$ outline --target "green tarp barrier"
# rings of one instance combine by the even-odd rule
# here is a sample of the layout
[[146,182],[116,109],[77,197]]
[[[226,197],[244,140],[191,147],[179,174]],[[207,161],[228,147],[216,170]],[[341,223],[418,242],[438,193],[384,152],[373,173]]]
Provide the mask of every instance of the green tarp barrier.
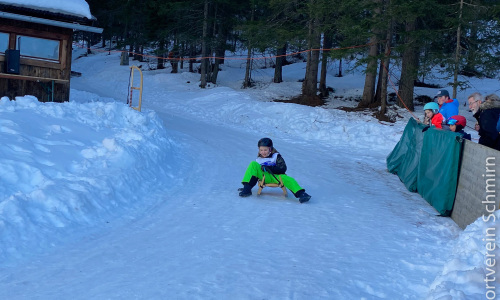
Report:
[[425,132],[421,157],[418,169],[417,189],[420,195],[436,209],[442,216],[450,216],[453,207],[458,181],[459,167],[463,141],[460,134],[449,131],[445,131],[432,128]]
[[390,172],[398,175],[409,191],[417,192],[443,216],[449,216],[453,207],[457,187],[462,145],[463,141],[460,134],[449,131],[431,128],[423,133],[422,130],[425,126],[417,122],[413,119],[410,119],[399,142],[387,158],[387,167]]
[[401,139],[387,158],[387,167],[390,172],[398,175],[400,179],[405,185],[408,190],[412,192],[417,192],[417,179],[418,169],[423,141],[423,134],[422,129],[426,126],[417,122],[415,119],[411,118],[408,122],[405,128]]

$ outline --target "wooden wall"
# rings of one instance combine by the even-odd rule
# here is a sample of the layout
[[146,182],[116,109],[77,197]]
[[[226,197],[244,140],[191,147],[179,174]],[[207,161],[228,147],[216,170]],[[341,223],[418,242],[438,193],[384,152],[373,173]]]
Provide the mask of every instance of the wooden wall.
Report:
[[[36,81],[34,77],[40,77],[48,79],[55,79],[54,90],[54,101],[57,102],[69,101],[71,65],[72,41],[72,29],[63,28],[0,18],[0,32],[11,33],[35,37],[58,40],[61,42],[59,52],[61,61],[57,62],[20,57],[20,75],[29,76],[30,80],[14,78],[0,78],[0,96],[8,96],[11,100],[17,96],[32,95],[36,97],[41,101],[50,101],[50,95],[47,91],[47,87],[52,88],[52,83],[48,80],[42,80]],[[8,77],[9,75],[5,74],[4,55],[0,52],[0,70],[1,76]],[[9,49],[15,49],[15,35],[11,34],[9,44]],[[2,52],[6,49],[1,49]]]
[[493,217],[490,215],[500,208],[500,152],[494,149],[466,140],[465,141],[457,190],[451,218],[463,229],[483,216],[483,219],[478,222],[483,222]]

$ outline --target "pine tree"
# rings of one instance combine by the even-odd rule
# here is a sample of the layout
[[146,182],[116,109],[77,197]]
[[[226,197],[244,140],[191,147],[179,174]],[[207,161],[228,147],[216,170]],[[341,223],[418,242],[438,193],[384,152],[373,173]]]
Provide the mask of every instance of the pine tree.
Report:
[[308,48],[306,70],[305,78],[302,85],[302,95],[308,97],[317,97],[317,84],[320,48],[320,25],[321,13],[318,9],[318,0],[309,0],[308,15]]

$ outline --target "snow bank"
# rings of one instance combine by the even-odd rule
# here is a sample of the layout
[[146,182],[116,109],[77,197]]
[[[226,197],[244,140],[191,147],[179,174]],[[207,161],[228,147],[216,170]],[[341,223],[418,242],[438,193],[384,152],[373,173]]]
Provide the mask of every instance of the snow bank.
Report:
[[499,234],[497,221],[500,217],[500,211],[498,210],[492,215],[479,218],[473,223],[469,225],[460,235],[456,241],[451,255],[445,264],[442,273],[435,279],[430,288],[430,292],[426,299],[440,300],[451,299],[459,300],[478,299],[496,299],[496,295],[500,292],[500,286],[498,270],[498,260],[500,257],[500,241],[496,236]]
[[0,224],[0,257],[21,255],[23,249],[36,248],[46,244],[51,245],[57,238],[58,228],[69,227],[64,232],[71,232],[71,227],[95,225],[129,209],[136,208],[144,197],[160,182],[171,177],[169,157],[172,146],[160,119],[151,111],[139,113],[122,104],[114,102],[72,103],[40,103],[32,96],[24,96],[10,102],[5,96],[0,102],[0,145]]

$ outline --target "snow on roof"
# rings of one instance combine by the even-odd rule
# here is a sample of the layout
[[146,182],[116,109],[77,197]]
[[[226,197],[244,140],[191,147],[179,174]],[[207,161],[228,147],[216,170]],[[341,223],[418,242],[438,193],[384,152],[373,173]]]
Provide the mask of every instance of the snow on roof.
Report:
[[84,17],[92,20],[92,17],[88,3],[84,0],[0,0],[0,4],[2,4],[33,9],[38,10],[47,11],[55,13],[59,13],[73,16]]

